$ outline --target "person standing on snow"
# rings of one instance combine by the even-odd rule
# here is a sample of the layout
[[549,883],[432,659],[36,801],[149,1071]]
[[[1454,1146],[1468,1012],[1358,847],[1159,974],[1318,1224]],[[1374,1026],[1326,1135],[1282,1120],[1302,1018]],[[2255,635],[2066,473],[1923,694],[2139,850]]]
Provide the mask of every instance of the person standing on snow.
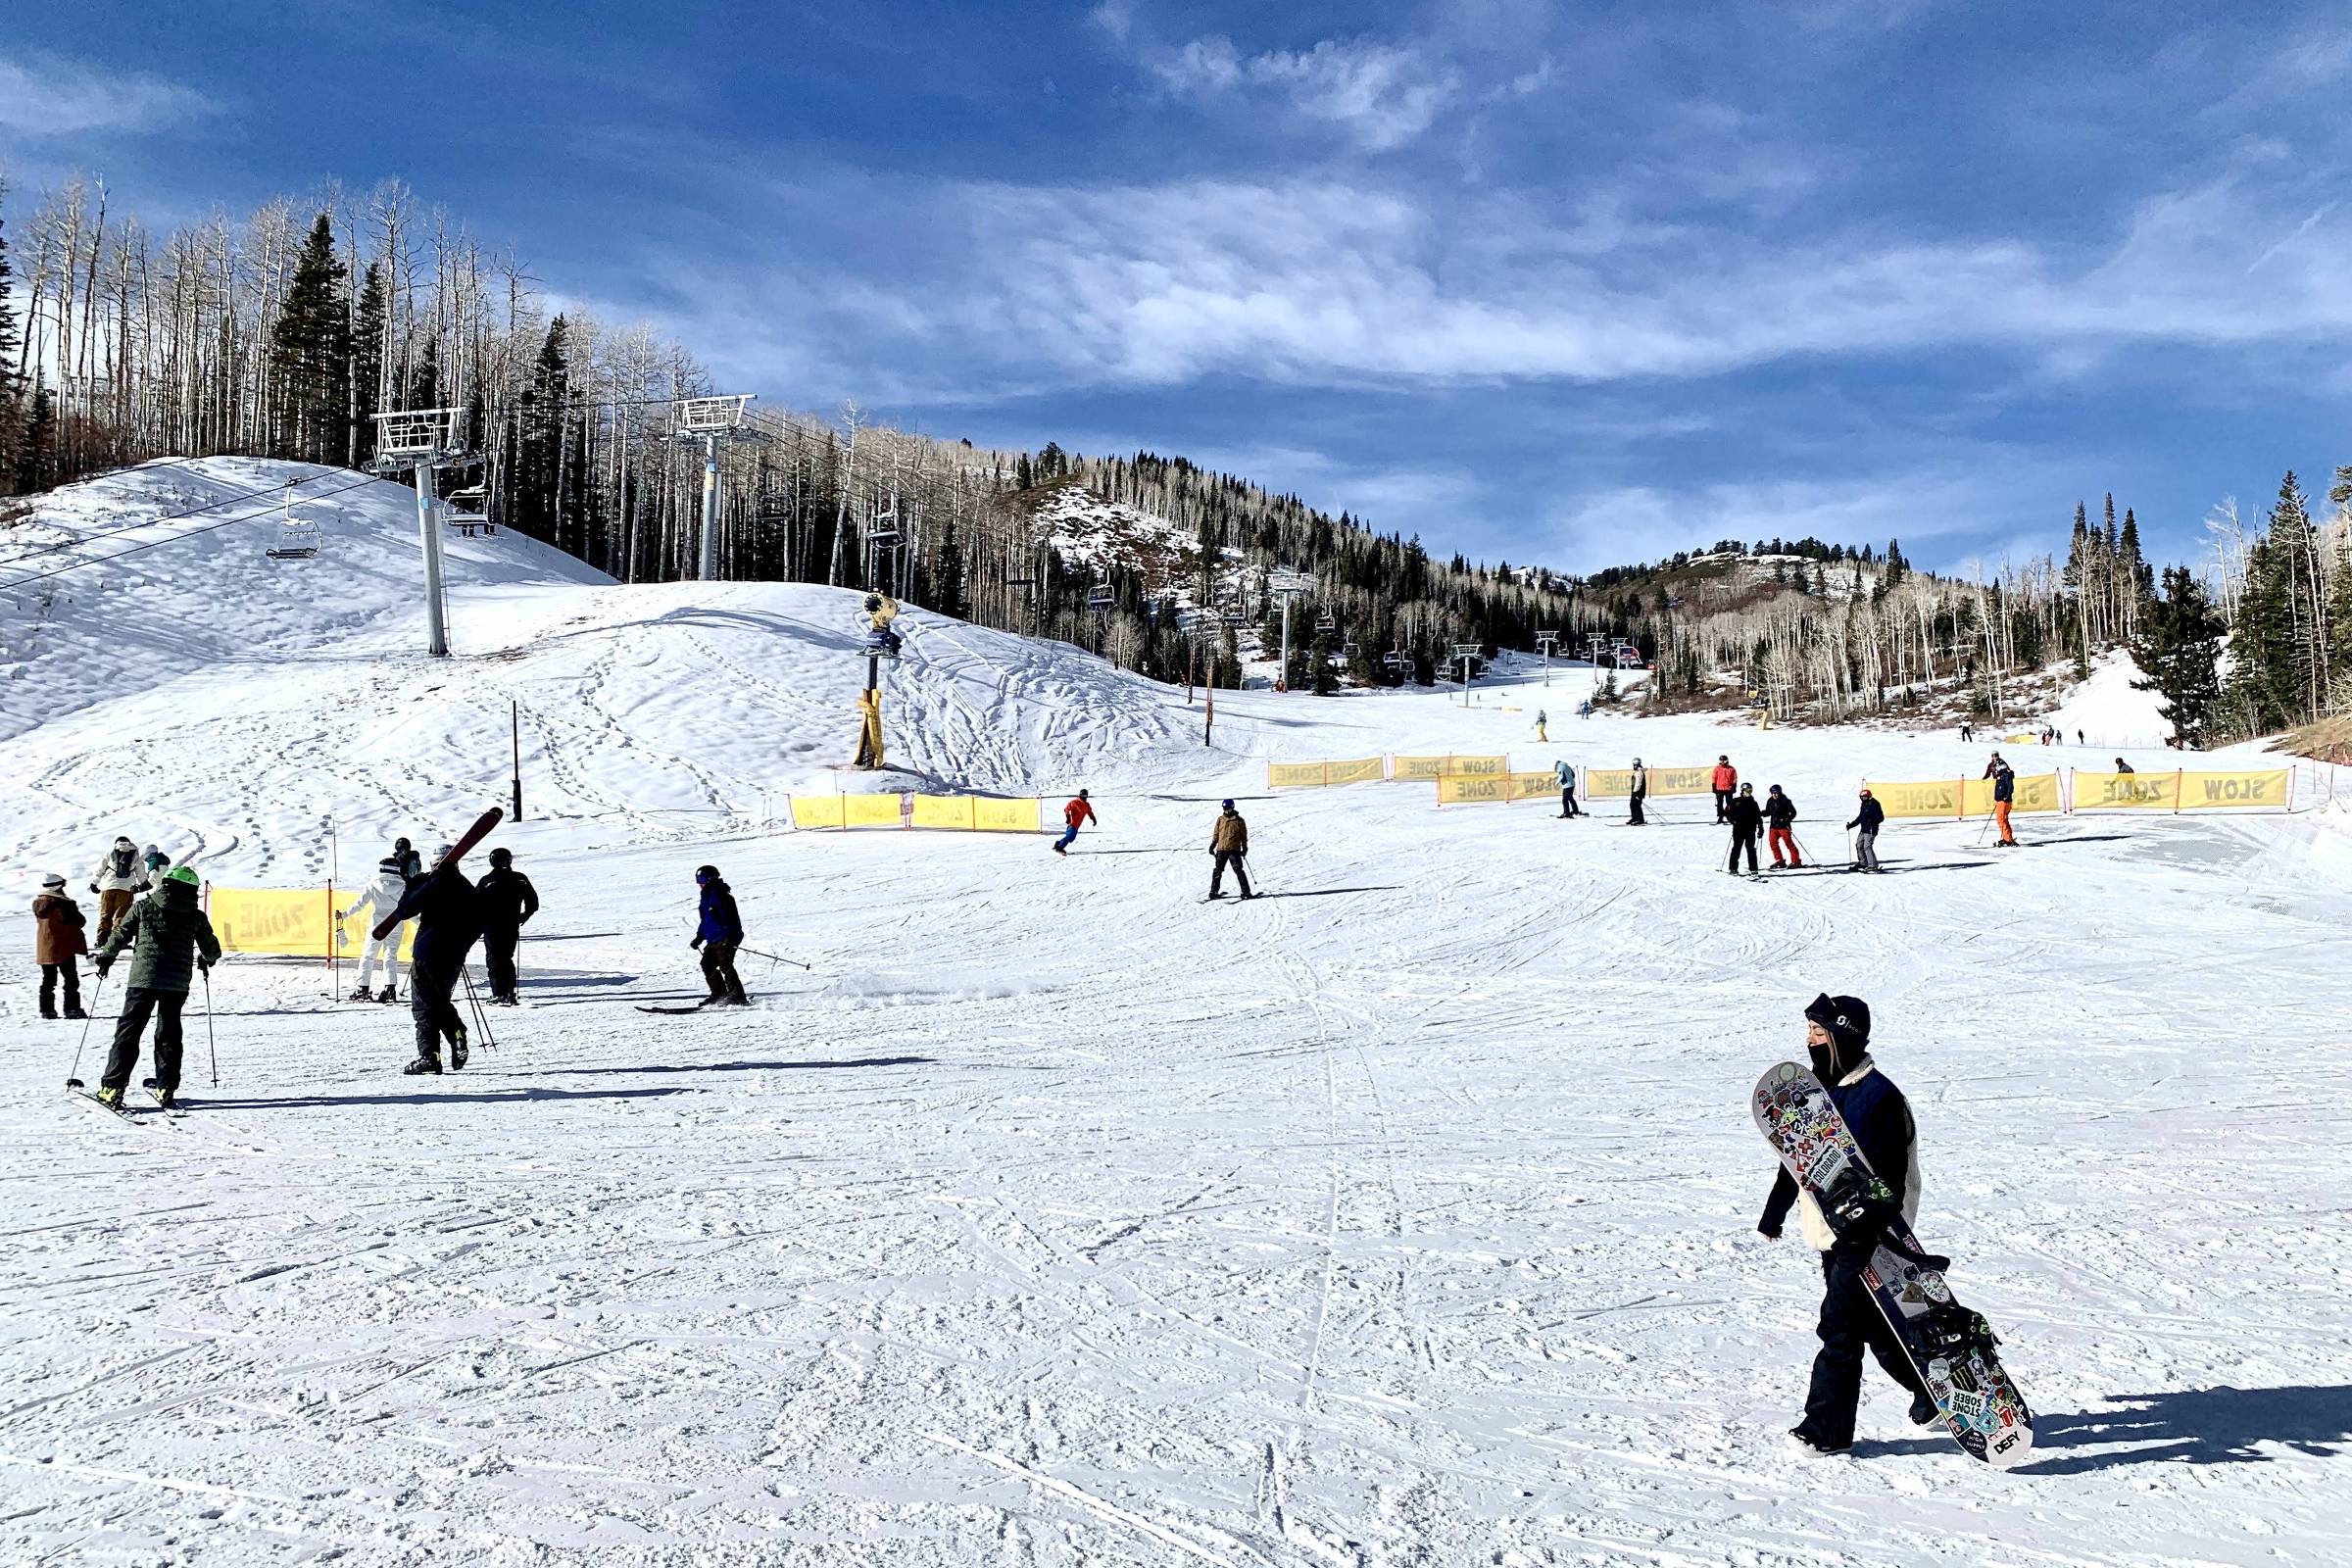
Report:
[[1711,772],[1711,787],[1715,800],[1718,825],[1731,821],[1730,810],[1739,782],[1737,770],[1729,763],[1728,755],[1723,755]]
[[181,1015],[189,992],[192,967],[208,972],[223,951],[198,899],[199,877],[191,867],[181,866],[170,871],[154,897],[138,902],[95,952],[94,967],[103,978],[124,946],[133,951],[123,1003],[97,1097],[102,1103],[119,1107],[137,1060],[140,1042],[151,1014],[156,1020],[154,1091],[158,1102],[169,1108],[175,1096],[183,1056]]
[[404,878],[413,881],[424,874],[424,868],[419,855],[414,849],[408,837],[396,838],[391,858],[397,861]]
[[[400,950],[413,933],[412,924],[394,925],[382,939],[374,938],[371,928],[365,940],[359,982],[349,1001],[390,1004],[396,1001],[400,977]],[[373,915],[369,927],[396,912],[406,895],[411,882],[397,854],[380,860],[375,875],[349,908],[336,912],[339,925],[366,911]],[[379,995],[372,992],[372,974],[379,960],[385,965],[386,983]]]
[[2012,767],[2001,755],[1995,752],[1984,775],[1993,781],[1993,817],[1998,829],[1995,847],[2018,847],[2010,822],[2014,800],[2015,777]]
[[1577,804],[1575,793],[1577,779],[1574,767],[1563,760],[1555,762],[1555,775],[1560,788],[1562,808],[1560,814],[1561,819],[1585,815]]
[[1801,868],[1802,859],[1791,829],[1798,812],[1792,801],[1778,784],[1771,786],[1762,810],[1769,824],[1768,842],[1775,869]]
[[1876,839],[1885,819],[1884,808],[1867,786],[1860,789],[1857,815],[1845,825],[1855,831],[1853,869],[1875,872],[1883,870],[1875,850]]
[[705,1005],[748,1005],[749,999],[734,966],[734,957],[746,935],[730,889],[714,865],[705,864],[696,870],[696,882],[701,890],[697,933],[689,946],[702,951],[701,966],[709,991]]
[[1646,825],[1643,805],[1646,795],[1646,772],[1641,760],[1637,757],[1633,762],[1629,792],[1630,813],[1627,825]]
[[[1817,1330],[1822,1346],[1814,1360],[1803,1418],[1789,1435],[1812,1454],[1838,1454],[1851,1446],[1860,1394],[1863,1352],[1867,1348],[1890,1379],[1913,1396],[1908,1417],[1917,1426],[1933,1425],[1940,1415],[1923,1381],[1871,1295],[1864,1273],[1877,1237],[1838,1238],[1810,1193],[1802,1190],[1784,1166],[1777,1175],[1757,1230],[1769,1240],[1779,1240],[1789,1207],[1799,1207],[1801,1234],[1822,1255],[1825,1284]],[[1907,1224],[1915,1215],[1920,1185],[1915,1123],[1903,1092],[1877,1070],[1869,1051],[1871,1020],[1868,1005],[1856,998],[1821,995],[1805,1010],[1810,1062],[1873,1172],[1885,1183]]]
[[494,1004],[518,1005],[515,955],[520,928],[539,910],[539,899],[528,877],[513,869],[513,853],[502,847],[489,851],[490,871],[476,884],[481,903],[485,963]]
[[466,1026],[451,999],[470,951],[483,932],[483,914],[479,893],[451,857],[451,845],[436,850],[434,868],[412,883],[387,921],[392,924],[414,918],[416,924],[410,974],[410,1002],[417,1052],[416,1058],[404,1069],[406,1075],[441,1075],[441,1041],[449,1041],[451,1070],[463,1070],[469,1056]]
[[1241,899],[1247,901],[1254,897],[1245,864],[1249,850],[1247,822],[1237,808],[1233,799],[1222,801],[1221,812],[1214,825],[1209,849],[1213,858],[1212,878],[1207,897],[1211,900],[1222,899],[1221,883],[1226,870],[1231,867],[1239,886]]
[[1964,720],[1960,726],[1960,738],[1965,745],[1973,743],[1974,728],[1973,723]]
[[1547,714],[1540,709],[1535,721],[1536,737],[1540,744],[1547,742],[1546,728],[1547,724]]
[[41,1018],[57,1020],[56,992],[62,978],[64,997],[64,1019],[78,1020],[87,1017],[80,1004],[77,957],[89,952],[84,932],[86,918],[76,903],[68,895],[66,878],[53,872],[43,878],[41,893],[35,896],[30,908],[35,921],[35,959],[41,970],[38,1004]]
[[1064,806],[1065,831],[1054,847],[1054,854],[1066,856],[1067,847],[1072,843],[1083,825],[1090,822],[1099,823],[1091,804],[1090,792],[1083,788]]
[[1727,871],[1735,875],[1739,874],[1739,859],[1744,848],[1749,876],[1758,875],[1757,841],[1762,828],[1762,812],[1754,797],[1752,784],[1741,784],[1730,804],[1726,817],[1732,828],[1732,843]]
[[115,927],[127,913],[137,894],[151,886],[138,848],[128,837],[119,836],[99,864],[89,885],[90,891],[98,897],[99,922],[97,941],[104,944]]
[[2124,759],[2119,757],[2115,760],[2115,770],[2118,775],[2131,775],[2135,773],[2135,769]]

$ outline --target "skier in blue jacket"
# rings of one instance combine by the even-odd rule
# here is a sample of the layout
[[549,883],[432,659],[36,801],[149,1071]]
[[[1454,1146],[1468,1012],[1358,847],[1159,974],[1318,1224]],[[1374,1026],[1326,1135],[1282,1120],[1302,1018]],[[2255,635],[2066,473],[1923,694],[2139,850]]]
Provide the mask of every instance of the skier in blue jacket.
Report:
[[697,868],[696,881],[701,890],[698,930],[690,946],[702,950],[701,967],[710,993],[705,1004],[745,1005],[750,1002],[732,961],[746,935],[730,889],[714,865],[706,864]]
[[[1850,1448],[1859,1400],[1863,1354],[1867,1348],[1889,1377],[1913,1396],[1909,1416],[1915,1425],[1930,1425],[1940,1417],[1926,1385],[1869,1291],[1864,1274],[1876,1237],[1838,1237],[1814,1200],[1783,1167],[1778,1173],[1757,1230],[1768,1239],[1778,1239],[1790,1206],[1799,1206],[1802,1234],[1821,1254],[1826,1285],[1816,1332],[1822,1344],[1814,1361],[1803,1419],[1789,1434],[1808,1452],[1833,1455]],[[1826,1088],[1874,1173],[1887,1186],[1906,1222],[1915,1215],[1919,1184],[1915,1125],[1903,1092],[1876,1068],[1869,1052],[1870,1010],[1858,998],[1824,994],[1807,1006],[1808,1053],[1815,1075]]]

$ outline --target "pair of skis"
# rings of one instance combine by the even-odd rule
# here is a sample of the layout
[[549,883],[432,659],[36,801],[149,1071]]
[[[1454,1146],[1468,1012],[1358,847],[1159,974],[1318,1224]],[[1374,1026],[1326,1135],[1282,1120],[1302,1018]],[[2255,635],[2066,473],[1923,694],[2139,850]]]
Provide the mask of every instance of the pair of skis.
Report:
[[[80,1085],[79,1079],[69,1082],[67,1093],[72,1096],[122,1121],[139,1124],[148,1119],[126,1102],[119,1104],[103,1101]],[[151,1102],[147,1108],[160,1113],[165,1121],[177,1121],[184,1113],[184,1103],[175,1098],[172,1104],[166,1105],[157,1095],[153,1078],[143,1081],[141,1086]]]

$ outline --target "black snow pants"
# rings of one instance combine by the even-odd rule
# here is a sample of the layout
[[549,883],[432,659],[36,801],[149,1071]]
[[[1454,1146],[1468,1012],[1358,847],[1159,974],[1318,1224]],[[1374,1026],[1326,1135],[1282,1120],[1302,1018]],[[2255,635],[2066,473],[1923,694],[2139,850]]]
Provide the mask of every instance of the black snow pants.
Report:
[[1914,1396],[1925,1392],[1925,1385],[1862,1278],[1868,1254],[1851,1249],[1836,1249],[1823,1254],[1825,1289],[1817,1331],[1822,1346],[1813,1364],[1804,1417],[1798,1430],[1809,1440],[1822,1446],[1842,1447],[1852,1441],[1859,1397],[1863,1356],[1866,1347],[1889,1378]]
[[1212,898],[1221,896],[1221,883],[1226,870],[1230,867],[1237,880],[1242,897],[1249,898],[1253,896],[1245,865],[1246,855],[1230,851],[1215,851],[1209,894]]
[[1752,831],[1747,831],[1735,827],[1733,835],[1727,870],[1736,873],[1743,850],[1745,855],[1749,874],[1758,874],[1757,846],[1757,835]]
[[442,1038],[454,1041],[464,1036],[464,1019],[451,1000],[462,966],[428,962],[420,953],[410,971],[410,1000],[418,1058],[439,1061]]
[[56,989],[62,977],[65,1008],[69,1013],[77,1012],[80,1007],[78,968],[74,957],[69,955],[61,963],[42,964],[38,1000],[39,1012],[44,1018],[56,1016]]
[[739,944],[728,942],[709,942],[703,947],[701,966],[711,1001],[724,1000],[739,1003],[749,1001],[734,964],[734,959]]
[[1563,789],[1561,793],[1562,817],[1571,817],[1584,815],[1575,799],[1573,787]]
[[1729,822],[1729,809],[1734,797],[1734,791],[1717,789],[1713,791],[1717,815],[1716,820],[1719,824]]
[[1645,791],[1637,790],[1630,796],[1630,808],[1629,825],[1645,825],[1643,807]]
[[518,942],[518,929],[493,926],[484,929],[483,944],[489,988],[494,998],[514,999],[518,981],[515,960],[515,954]]
[[160,1089],[171,1091],[178,1086],[182,1061],[182,1009],[188,997],[185,991],[160,991],[136,987],[126,991],[102,1080],[103,1086],[120,1092],[126,1089],[138,1057],[140,1043],[151,1013],[156,1019],[153,1078]]

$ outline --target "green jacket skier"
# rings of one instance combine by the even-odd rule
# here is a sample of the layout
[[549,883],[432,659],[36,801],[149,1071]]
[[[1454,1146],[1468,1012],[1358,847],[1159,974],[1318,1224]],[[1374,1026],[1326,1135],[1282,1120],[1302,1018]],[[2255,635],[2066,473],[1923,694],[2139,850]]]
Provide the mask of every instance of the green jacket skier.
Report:
[[132,954],[123,1003],[97,1099],[111,1105],[120,1105],[137,1058],[140,1042],[151,1014],[157,1018],[154,1088],[158,1102],[169,1106],[176,1094],[182,1055],[181,1014],[195,971],[209,971],[222,951],[207,915],[198,905],[198,873],[183,864],[169,871],[153,897],[135,903],[94,954],[94,966],[102,979],[125,947]]

